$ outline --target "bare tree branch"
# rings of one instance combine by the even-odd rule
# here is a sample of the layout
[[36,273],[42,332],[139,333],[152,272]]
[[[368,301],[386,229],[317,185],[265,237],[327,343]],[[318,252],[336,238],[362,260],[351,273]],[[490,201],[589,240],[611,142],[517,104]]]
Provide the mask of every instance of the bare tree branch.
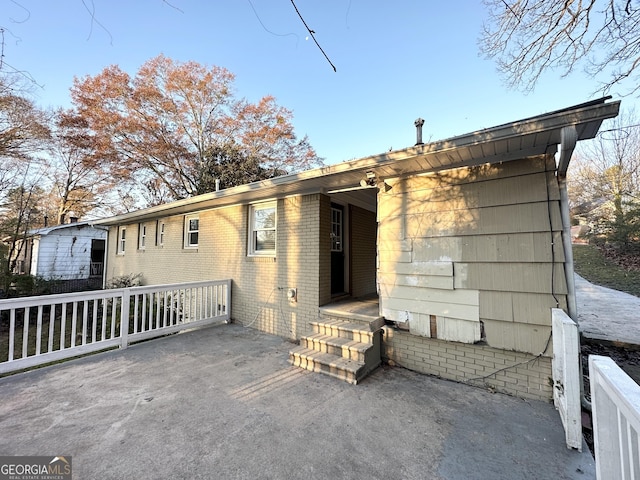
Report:
[[638,78],[640,62],[640,10],[634,9],[631,0],[522,0],[518,1],[498,0],[483,0],[489,13],[480,41],[480,48],[486,57],[495,59],[509,86],[532,90],[543,73],[550,70],[558,71],[564,77],[582,65],[588,74],[595,76],[608,75],[608,80],[602,82],[602,90],[606,91],[629,80],[628,93],[633,93],[640,89]]

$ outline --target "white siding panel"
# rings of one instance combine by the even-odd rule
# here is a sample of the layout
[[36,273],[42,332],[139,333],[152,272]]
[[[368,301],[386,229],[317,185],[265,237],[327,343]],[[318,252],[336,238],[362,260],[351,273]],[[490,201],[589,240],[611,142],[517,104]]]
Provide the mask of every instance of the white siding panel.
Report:
[[465,343],[475,343],[481,339],[480,323],[475,321],[468,321],[456,318],[436,317],[437,331],[437,338],[442,340],[455,341]]
[[409,330],[411,334],[417,335],[430,338],[431,336],[431,319],[430,315],[415,315],[409,323]]
[[479,290],[446,290],[427,288],[417,288],[413,286],[389,286],[385,285],[381,287],[381,294],[386,296],[400,299],[446,303],[456,303],[462,305],[466,305],[479,306]]
[[64,280],[89,278],[90,272],[92,239],[106,239],[106,231],[86,227],[71,227],[55,231],[40,237],[37,255],[37,268],[31,272],[46,279],[57,279]]
[[414,275],[451,276],[453,276],[453,262],[447,261],[415,261],[409,264],[399,263],[399,264],[392,261],[386,261],[388,256],[384,256],[384,260],[379,263],[379,271],[383,273],[396,273]]
[[410,312],[405,310],[397,310],[387,307],[383,307],[381,313],[384,318],[390,321],[401,323],[411,322],[415,315]]
[[382,303],[388,308],[399,311],[404,311],[416,313],[462,319],[473,321],[479,321],[479,307],[472,305],[463,305],[451,303],[445,303],[416,300],[401,299],[389,297],[381,296]]
[[29,272],[34,275],[36,271],[37,273],[38,265],[38,259],[40,244],[40,239],[34,237],[30,269]]
[[414,287],[439,289],[452,290],[454,289],[454,277],[426,275],[421,275],[386,273],[378,272],[378,281],[380,285],[390,286],[399,285]]

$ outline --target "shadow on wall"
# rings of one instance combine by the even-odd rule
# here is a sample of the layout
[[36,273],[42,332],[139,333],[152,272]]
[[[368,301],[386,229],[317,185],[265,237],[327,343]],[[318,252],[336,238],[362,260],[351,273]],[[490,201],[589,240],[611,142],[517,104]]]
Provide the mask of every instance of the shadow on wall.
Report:
[[380,195],[379,212],[379,277],[383,315],[418,335],[468,343],[483,341],[494,347],[538,354],[544,347],[550,334],[550,309],[559,303],[566,307],[559,205],[559,192],[555,181],[553,157],[539,157],[493,165],[486,165],[388,181],[392,189]]

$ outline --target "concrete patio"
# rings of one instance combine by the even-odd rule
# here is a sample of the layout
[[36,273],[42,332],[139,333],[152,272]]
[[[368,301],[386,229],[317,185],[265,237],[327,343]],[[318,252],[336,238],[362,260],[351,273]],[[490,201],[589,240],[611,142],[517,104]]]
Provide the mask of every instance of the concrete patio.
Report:
[[585,446],[583,453],[566,449],[559,416],[550,403],[523,400],[395,368],[381,367],[357,387],[289,366],[286,355],[291,344],[285,340],[236,325],[220,325],[138,344],[123,351],[112,351],[0,379],[0,455],[72,455],[74,479],[204,479],[313,478],[384,479],[595,479],[593,459]]

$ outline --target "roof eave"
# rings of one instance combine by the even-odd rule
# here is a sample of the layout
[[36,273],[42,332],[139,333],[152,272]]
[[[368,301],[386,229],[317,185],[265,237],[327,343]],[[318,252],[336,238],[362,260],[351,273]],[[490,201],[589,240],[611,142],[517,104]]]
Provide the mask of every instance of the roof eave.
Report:
[[[418,172],[426,173],[482,164],[507,161],[548,152],[550,147],[560,144],[562,127],[575,126],[578,140],[594,138],[604,120],[618,116],[620,101],[605,103],[610,97],[605,98],[561,110],[443,140],[376,155],[230,188],[91,222],[91,224],[108,226],[135,222],[196,211],[294,195],[326,192],[328,188],[343,188],[358,184],[361,175],[367,171],[373,171],[381,178],[406,175]],[[530,139],[530,145],[524,146],[523,138]],[[518,144],[513,149],[512,143]]]

